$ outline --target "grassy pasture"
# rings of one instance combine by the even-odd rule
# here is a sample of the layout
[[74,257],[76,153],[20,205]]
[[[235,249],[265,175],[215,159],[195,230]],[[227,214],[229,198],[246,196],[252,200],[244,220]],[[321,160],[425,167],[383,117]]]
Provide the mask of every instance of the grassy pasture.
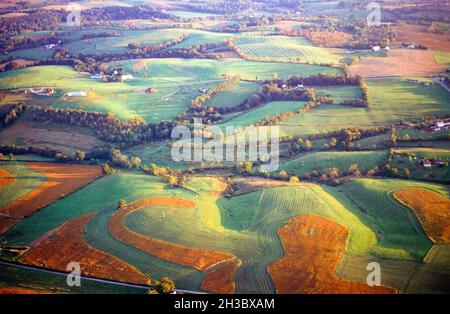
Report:
[[339,201],[356,215],[366,224],[372,226],[372,230],[376,230],[379,246],[371,250],[371,254],[379,257],[405,259],[421,261],[431,247],[431,243],[414,213],[408,208],[402,205],[395,200],[391,194],[396,190],[410,188],[419,188],[430,189],[440,194],[444,197],[447,197],[447,192],[445,187],[440,185],[421,182],[403,180],[383,179],[355,179],[334,188],[328,187],[324,189],[335,197],[337,195]]
[[296,111],[303,108],[306,102],[292,101],[274,101],[265,104],[257,108],[243,113],[227,121],[220,125],[223,128],[231,126],[236,127],[243,127],[247,126],[252,125],[268,116],[279,114],[285,112]]
[[[239,75],[252,78],[269,79],[276,68],[280,77],[286,78],[291,75],[301,74],[308,75],[322,72],[337,71],[324,67],[298,64],[294,65],[275,63],[263,63],[244,61],[237,61],[223,62],[208,60],[157,59],[147,59],[116,62],[110,66],[122,66],[126,72],[133,75],[135,79],[117,83],[104,83],[91,79],[85,74],[81,74],[66,66],[41,66],[17,70],[0,74],[0,90],[9,89],[49,87],[55,88],[56,92],[50,96],[37,96],[31,95],[23,100],[30,103],[40,102],[45,104],[64,109],[79,109],[103,112],[114,112],[119,118],[126,119],[140,116],[151,122],[158,122],[162,120],[172,119],[177,115],[182,113],[190,104],[191,100],[200,95],[199,88],[216,86],[223,81],[223,75]],[[64,98],[66,92],[88,91],[88,97],[82,97]],[[145,89],[151,86],[157,89],[155,93],[145,94]]]
[[366,278],[368,273],[367,268],[368,263],[373,262],[379,263],[382,269],[381,284],[392,288],[404,293],[448,293],[448,286],[450,282],[450,271],[431,265],[425,265],[421,263],[406,260],[392,259],[383,259],[370,256],[357,256],[345,253],[342,258],[339,267],[335,270],[338,277],[363,283],[366,283]]
[[371,128],[382,125],[388,126],[403,119],[406,120],[426,116],[446,114],[450,108],[450,96],[448,92],[439,85],[426,86],[407,83],[405,78],[384,78],[382,79],[373,79],[367,80],[369,88],[369,108],[356,108],[337,105],[327,105],[315,110],[293,116],[282,121],[281,125],[284,132],[293,135],[305,135],[330,132],[349,127]]
[[280,168],[293,175],[303,177],[308,173],[315,171],[319,173],[326,173],[328,168],[339,168],[341,174],[347,172],[349,167],[354,164],[357,164],[362,173],[377,166],[384,165],[387,159],[387,151],[370,151],[368,152],[320,152],[307,154],[292,160],[290,160],[283,164]]
[[311,42],[304,38],[297,37],[275,36],[242,36],[233,40],[234,44],[244,53],[253,57],[264,58],[273,58],[282,59],[288,61],[290,60],[299,61],[303,63],[310,63],[325,64],[338,63],[340,58],[330,53],[324,48],[315,47]]
[[224,90],[218,94],[214,95],[206,104],[220,108],[224,108],[236,106],[241,104],[247,100],[248,98],[252,96],[261,85],[257,83],[241,81],[235,85],[229,88]]

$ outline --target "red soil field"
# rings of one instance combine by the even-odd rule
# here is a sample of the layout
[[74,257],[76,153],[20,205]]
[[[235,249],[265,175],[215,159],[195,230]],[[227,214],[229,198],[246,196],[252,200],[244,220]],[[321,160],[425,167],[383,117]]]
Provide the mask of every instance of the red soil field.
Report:
[[346,294],[393,293],[396,291],[383,287],[370,287],[366,284],[340,279],[335,276],[335,272],[345,248],[348,230],[344,227],[334,222],[319,216],[309,214],[294,217],[285,225],[278,230],[285,252],[285,256],[268,267],[269,272],[275,284],[278,293],[293,294]]
[[449,214],[450,208],[450,200],[444,198],[438,194],[429,190],[417,189],[405,189],[394,192],[394,196],[398,201],[411,209],[416,215],[423,226],[429,238],[435,243],[450,243],[450,218]]
[[235,271],[239,268],[242,263],[239,259],[234,259],[231,261],[227,262],[222,266],[218,268],[207,273],[201,285],[201,290],[215,293],[224,294],[230,294],[234,293],[235,289],[235,284],[234,277]]
[[11,203],[0,209],[0,214],[4,214],[16,218],[22,218],[31,214],[40,208],[44,207],[54,202],[64,196],[86,185],[102,175],[100,167],[95,165],[73,165],[44,162],[31,162],[26,165],[46,176],[47,180],[36,189],[28,193],[19,199]]
[[422,44],[428,47],[429,49],[434,50],[442,51],[450,53],[450,40],[449,36],[431,33],[426,32],[428,26],[416,25],[403,25],[401,26],[397,26],[393,28],[393,31],[397,33],[397,39],[395,43],[398,44],[407,43]]
[[16,181],[16,180],[9,172],[5,170],[0,168],[0,187],[6,186]]
[[204,271],[220,263],[235,258],[230,254],[220,252],[189,248],[163,241],[144,236],[134,232],[125,227],[125,217],[132,212],[139,209],[151,206],[165,206],[181,208],[193,208],[197,205],[191,201],[179,198],[171,197],[152,197],[135,201],[129,204],[125,207],[113,213],[109,222],[109,231],[115,238],[124,243],[139,249],[152,255],[168,261],[191,267],[200,271]]
[[138,270],[119,259],[113,256],[90,247],[83,239],[83,232],[86,224],[90,221],[94,214],[89,214],[69,221],[60,226],[43,236],[32,244],[31,249],[20,258],[22,263],[63,271],[67,271],[67,265],[71,262],[79,262],[82,275],[124,282],[129,282],[139,284],[148,284],[148,278]]
[[427,50],[397,49],[389,52],[387,57],[373,57],[363,58],[359,63],[352,65],[349,69],[351,75],[360,75],[364,77],[379,77],[402,76],[427,76],[439,73],[445,71],[445,67],[436,63],[434,52]]
[[21,288],[14,288],[4,287],[0,287],[0,294],[42,294],[42,292],[40,292],[33,290]]

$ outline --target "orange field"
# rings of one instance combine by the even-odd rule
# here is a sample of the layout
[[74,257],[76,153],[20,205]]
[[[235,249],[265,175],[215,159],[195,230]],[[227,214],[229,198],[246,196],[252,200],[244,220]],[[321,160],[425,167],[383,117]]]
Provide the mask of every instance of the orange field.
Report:
[[137,248],[152,255],[168,261],[191,267],[200,271],[204,271],[220,263],[234,258],[233,255],[225,253],[199,249],[187,248],[182,246],[151,238],[135,233],[126,228],[124,224],[125,216],[136,210],[151,206],[166,206],[182,208],[194,208],[196,204],[191,201],[179,198],[171,197],[152,197],[138,200],[129,204],[125,207],[119,210],[112,215],[109,224],[109,228],[110,232],[115,238],[124,243]]
[[445,67],[436,63],[434,52],[429,50],[396,49],[389,52],[387,57],[373,57],[363,58],[359,63],[352,65],[349,69],[351,75],[360,75],[364,77],[379,77],[402,76],[426,76],[436,74],[445,71]]
[[284,246],[285,256],[270,266],[268,269],[276,287],[278,293],[303,294],[318,294],[359,293],[363,294],[374,293],[395,293],[391,289],[383,287],[370,287],[366,284],[340,279],[335,276],[335,271],[345,250],[348,230],[341,225],[319,216],[309,214],[307,215],[300,215],[290,219],[288,223],[279,229],[278,233]]
[[33,290],[21,288],[20,288],[1,287],[0,288],[0,294],[40,294],[43,292],[40,292]]
[[430,239],[435,243],[450,243],[450,217],[449,213],[450,209],[450,201],[436,193],[428,190],[418,189],[405,189],[394,192],[394,196],[398,201],[412,209],[420,221]]
[[0,168],[0,187],[6,186],[16,181],[16,180],[9,172],[5,170]]
[[231,261],[227,262],[222,266],[218,268],[207,273],[201,285],[201,290],[206,291],[222,294],[230,294],[234,293],[235,289],[235,283],[234,276],[235,272],[239,266],[243,263],[238,259],[234,259]]
[[136,269],[117,258],[113,256],[94,249],[84,242],[83,237],[83,231],[85,226],[95,214],[90,214],[70,220],[59,227],[48,233],[33,243],[31,248],[21,259],[22,263],[63,271],[67,271],[67,265],[71,262],[79,262],[82,275],[125,282],[144,284],[148,283],[146,276]]
[[429,49],[434,50],[442,51],[450,53],[450,38],[445,35],[435,34],[426,32],[428,26],[416,25],[402,25],[393,28],[393,31],[397,33],[397,37],[396,44],[408,43],[421,44],[427,46]]
[[101,176],[101,167],[94,165],[73,165],[44,162],[31,162],[26,165],[46,176],[47,180],[36,189],[28,193],[19,199],[0,209],[0,214],[4,214],[16,218],[22,218],[31,214],[37,210],[50,204],[64,196],[82,187]]

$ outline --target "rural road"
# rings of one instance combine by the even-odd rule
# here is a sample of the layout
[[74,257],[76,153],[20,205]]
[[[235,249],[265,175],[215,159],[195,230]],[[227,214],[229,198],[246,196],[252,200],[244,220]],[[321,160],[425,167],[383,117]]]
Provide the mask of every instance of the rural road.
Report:
[[[2,261],[0,259],[0,265],[8,266],[23,269],[30,270],[38,272],[52,274],[67,277],[68,273],[63,272],[59,271],[49,270],[36,267],[23,265],[21,264]],[[115,281],[84,276],[80,276],[82,280],[104,283],[113,285],[117,286],[121,286],[135,288],[139,289],[148,290],[151,286],[132,284]],[[199,294],[208,294],[205,292],[195,291],[180,289],[175,289],[176,293]]]

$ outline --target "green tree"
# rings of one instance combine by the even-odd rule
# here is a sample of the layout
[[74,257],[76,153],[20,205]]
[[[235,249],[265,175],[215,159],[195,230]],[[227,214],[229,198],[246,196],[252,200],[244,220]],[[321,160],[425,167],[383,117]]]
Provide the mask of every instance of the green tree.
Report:
[[296,176],[291,176],[289,182],[292,183],[299,183],[300,181],[298,177]]
[[156,291],[161,294],[168,294],[172,293],[175,289],[176,288],[174,282],[170,279],[166,277],[164,277],[164,278],[157,282],[155,286]]
[[121,198],[118,202],[118,209],[124,208],[127,204],[126,200],[122,199]]
[[75,160],[79,161],[83,161],[85,157],[85,152],[78,150],[77,150],[74,155]]
[[9,153],[8,157],[10,161],[13,161],[14,160],[14,156],[13,153]]
[[304,145],[305,149],[305,150],[310,151],[312,150],[312,143],[308,140],[306,140]]
[[287,175],[286,171],[282,170],[281,172],[280,170],[278,177],[281,179],[287,179],[288,177],[288,173]]
[[187,183],[187,178],[186,176],[182,176],[179,181],[179,185],[182,187],[186,187]]
[[141,164],[141,159],[138,157],[135,156],[131,158],[131,162],[133,166],[133,167],[138,168],[140,168]]
[[408,168],[404,168],[403,171],[403,176],[407,178],[409,178],[410,174],[410,172]]
[[244,163],[244,168],[245,172],[250,173],[252,172],[253,163],[250,161],[248,161]]

